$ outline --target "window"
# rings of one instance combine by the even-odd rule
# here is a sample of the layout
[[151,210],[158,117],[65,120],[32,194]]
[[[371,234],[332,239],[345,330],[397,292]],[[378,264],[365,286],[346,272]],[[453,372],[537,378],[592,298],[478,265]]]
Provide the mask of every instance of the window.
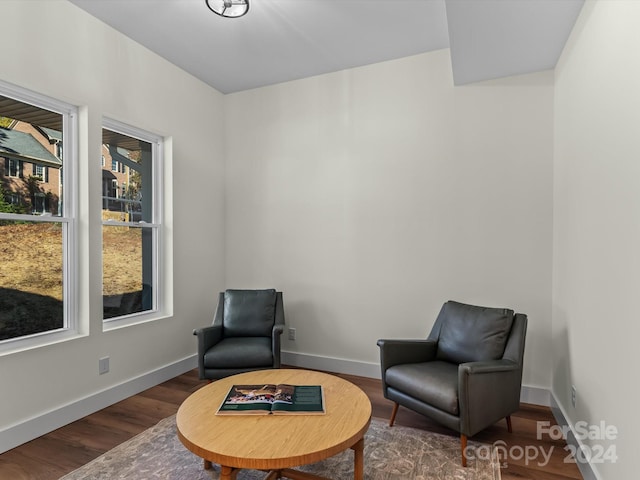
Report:
[[[75,221],[73,189],[62,190],[61,179],[65,176],[67,185],[75,185],[72,181],[75,162],[76,110],[73,106],[0,82],[0,119],[4,120],[0,129],[0,161],[4,160],[4,169],[0,169],[0,246],[0,266],[0,351],[7,351],[17,347],[36,345],[41,339],[64,338],[77,331],[74,316],[73,277],[75,258],[71,247],[74,242]],[[29,133],[41,128],[46,128],[59,134],[69,158],[58,158],[48,150],[48,142],[40,135]],[[56,170],[55,181],[47,184],[40,182],[38,177],[47,178],[50,169]]]
[[33,176],[35,177],[39,177],[39,179],[43,182],[47,182],[49,181],[48,176],[48,167],[36,164],[33,164]]
[[110,197],[103,200],[103,316],[107,327],[136,322],[143,315],[153,314],[161,310],[160,300],[162,296],[159,291],[161,273],[158,262],[162,224],[160,176],[162,160],[162,143],[159,137],[110,120],[105,119],[103,131],[103,147],[112,159],[112,166],[121,165],[120,169],[108,171],[103,168],[103,179],[110,185],[103,185],[103,191],[110,191]]
[[8,198],[7,199],[7,195],[5,192],[5,201],[8,201],[10,204],[15,205],[20,205],[20,196],[16,194],[12,193],[8,194]]
[[46,196],[40,192],[35,192],[32,198],[32,213],[39,215],[45,215],[47,212],[47,207]]
[[23,176],[22,172],[23,168],[22,161],[12,158],[5,158],[5,175],[8,177],[14,177],[19,178]]

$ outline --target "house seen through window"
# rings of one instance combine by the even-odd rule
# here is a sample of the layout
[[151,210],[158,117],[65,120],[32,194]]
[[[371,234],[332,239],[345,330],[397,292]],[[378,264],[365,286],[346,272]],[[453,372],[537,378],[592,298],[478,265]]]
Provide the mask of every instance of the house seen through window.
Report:
[[72,236],[70,229],[74,216],[64,208],[65,193],[61,187],[65,161],[61,155],[61,145],[69,127],[71,107],[28,94],[28,101],[20,97],[20,92],[6,92],[0,84],[0,343],[69,329],[72,325],[69,315],[67,287],[70,279],[72,256],[64,253]]
[[103,156],[110,168],[102,168],[103,275],[103,316],[106,321],[157,310],[158,284],[157,252],[160,222],[158,195],[157,165],[160,160],[159,140],[151,135],[112,121],[106,121],[103,131],[101,164]]

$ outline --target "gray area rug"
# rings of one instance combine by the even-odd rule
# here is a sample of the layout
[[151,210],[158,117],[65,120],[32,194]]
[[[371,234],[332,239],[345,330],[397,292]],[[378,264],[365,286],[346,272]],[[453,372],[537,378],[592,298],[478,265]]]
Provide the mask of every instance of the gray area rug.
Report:
[[[388,427],[386,421],[372,419],[371,425],[365,436],[364,478],[368,480],[500,480],[500,465],[489,446],[469,441],[469,445],[476,449],[479,458],[469,459],[467,468],[460,467],[460,447],[458,438],[401,426]],[[109,480],[122,479],[145,480],[149,479],[176,480],[210,480],[219,478],[219,469],[217,465],[210,471],[203,470],[203,461],[185,448],[176,436],[175,415],[163,420],[156,425],[65,476],[60,480]],[[298,468],[336,480],[353,479],[353,452],[349,450],[321,462]],[[263,472],[244,470],[237,475],[237,480],[261,480],[267,475]]]

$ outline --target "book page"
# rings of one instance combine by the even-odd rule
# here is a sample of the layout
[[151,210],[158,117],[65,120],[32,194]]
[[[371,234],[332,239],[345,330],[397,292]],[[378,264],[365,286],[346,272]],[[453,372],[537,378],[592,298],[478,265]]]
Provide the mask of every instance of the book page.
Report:
[[283,394],[284,400],[275,400],[272,406],[272,410],[274,414],[283,414],[287,413],[294,414],[321,414],[325,413],[324,406],[324,399],[322,386],[318,385],[302,385],[292,386],[280,386],[278,387],[289,387],[281,390],[287,393]]
[[234,385],[229,392],[216,414],[224,414],[241,413],[245,414],[258,413],[269,413],[276,393],[277,385],[268,384],[266,385]]

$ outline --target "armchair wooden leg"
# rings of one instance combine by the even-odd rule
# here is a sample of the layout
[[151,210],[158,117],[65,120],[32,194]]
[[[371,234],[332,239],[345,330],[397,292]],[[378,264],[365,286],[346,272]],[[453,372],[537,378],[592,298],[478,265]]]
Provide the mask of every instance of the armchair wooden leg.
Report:
[[506,416],[507,426],[509,434],[510,433],[512,433],[512,427],[511,418],[510,416]]
[[462,434],[460,435],[461,447],[461,462],[463,467],[467,467],[467,459],[466,455],[467,443],[467,439],[466,435]]
[[396,402],[394,402],[394,405],[389,422],[389,427],[393,426],[397,412],[398,412],[399,404]]

